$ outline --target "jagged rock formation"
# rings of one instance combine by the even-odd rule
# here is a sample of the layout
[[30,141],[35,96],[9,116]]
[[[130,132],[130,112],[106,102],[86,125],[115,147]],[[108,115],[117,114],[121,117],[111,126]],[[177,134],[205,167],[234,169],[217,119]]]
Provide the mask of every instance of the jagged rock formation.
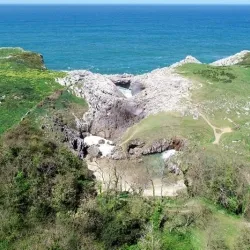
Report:
[[129,141],[127,146],[126,147],[126,151],[120,146],[116,146],[113,151],[111,157],[111,158],[115,160],[119,160],[129,158],[138,158],[145,155],[149,155],[153,154],[162,153],[169,150],[174,150],[178,151],[182,149],[185,145],[186,144],[185,140],[181,138],[177,138],[169,139],[164,138],[151,142],[153,143],[148,143],[139,139],[136,139]]
[[169,67],[171,68],[176,68],[185,64],[190,63],[201,64],[201,62],[194,57],[189,55],[190,56],[188,56],[183,60],[181,60],[181,61],[174,64]]
[[119,74],[113,75],[105,75],[105,77],[106,77],[110,80],[117,86],[123,87],[125,88],[129,88],[130,86],[131,80],[133,77],[133,75],[129,74],[125,74],[127,73],[120,75]]
[[[177,111],[183,113],[195,113],[195,109],[192,109],[189,100],[189,89],[191,86],[191,82],[175,72],[174,68],[185,63],[201,63],[194,58],[189,56],[178,64],[166,68],[158,69],[146,74],[135,76],[126,74],[120,75],[107,75],[95,74],[88,71],[75,71],[69,72],[67,76],[63,79],[58,79],[59,83],[66,86],[78,96],[86,99],[89,105],[89,110],[83,119],[83,123],[87,123],[89,133],[106,138],[117,138],[124,130],[148,115],[155,114],[162,111]],[[133,96],[128,99],[118,88],[122,86],[125,88],[130,88]]]
[[108,78],[103,75],[92,73],[88,71],[74,71],[69,73],[67,77],[63,79],[59,79],[59,83],[66,86],[78,96],[85,98],[89,105],[89,110],[83,119],[88,125],[90,133],[96,135],[106,138],[115,138],[123,131],[144,117],[143,111],[139,104],[132,100],[127,99],[113,82]]
[[[163,112],[177,112],[183,115],[191,115],[194,117],[199,117],[198,107],[192,104],[190,91],[193,87],[193,81],[177,73],[176,68],[188,63],[197,64],[202,63],[190,55],[183,60],[168,67],[157,69],[151,72],[141,75],[131,75],[127,74],[119,75],[102,75],[93,73],[86,71],[75,71],[69,72],[66,78],[58,80],[62,85],[66,85],[73,92],[78,96],[85,98],[89,105],[89,110],[85,116],[78,121],[78,127],[85,131],[94,135],[79,140],[71,136],[74,139],[69,139],[72,146],[81,152],[86,152],[89,168],[94,172],[96,177],[104,184],[104,178],[107,183],[113,182],[121,184],[123,190],[134,189],[138,184],[138,179],[145,169],[143,164],[147,164],[144,156],[154,154],[162,154],[163,166],[162,171],[167,171],[178,177],[176,182],[169,185],[167,178],[165,183],[161,177],[147,176],[148,172],[144,174],[143,181],[140,185],[139,189],[144,190],[142,195],[149,196],[155,195],[164,196],[175,196],[180,191],[186,190],[180,163],[173,156],[175,152],[180,151],[187,145],[187,141],[183,138],[172,138],[167,135],[160,139],[153,141],[144,141],[134,136],[129,137],[131,139],[119,145],[119,139],[116,146],[107,142],[99,137],[117,139],[121,138],[122,132],[147,116]],[[222,66],[239,64],[250,51],[244,51],[235,55],[225,59],[219,60],[211,65]],[[131,170],[127,163],[133,162],[135,169]],[[153,181],[155,188],[149,187]],[[130,95],[126,95],[126,91],[130,91]],[[179,152],[176,157],[180,157],[181,153]],[[119,181],[116,180],[119,175]]]
[[138,85],[139,82],[144,89],[135,95],[134,99],[139,105],[144,107],[144,112],[146,116],[164,111],[177,111],[183,114],[192,110],[190,106],[189,99],[190,95],[189,90],[193,84],[188,80],[178,74],[171,68],[161,68],[163,69],[158,69],[146,74],[134,77],[132,84],[133,85],[135,81]]
[[241,63],[244,58],[247,54],[250,54],[250,51],[246,50],[242,51],[236,54],[220,60],[216,61],[210,64],[213,66],[228,66],[235,65]]

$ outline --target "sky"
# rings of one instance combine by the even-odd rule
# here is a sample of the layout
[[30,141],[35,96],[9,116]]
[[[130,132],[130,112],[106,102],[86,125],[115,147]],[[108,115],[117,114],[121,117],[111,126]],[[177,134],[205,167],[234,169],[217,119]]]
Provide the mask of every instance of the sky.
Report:
[[250,4],[250,0],[0,0],[0,4]]

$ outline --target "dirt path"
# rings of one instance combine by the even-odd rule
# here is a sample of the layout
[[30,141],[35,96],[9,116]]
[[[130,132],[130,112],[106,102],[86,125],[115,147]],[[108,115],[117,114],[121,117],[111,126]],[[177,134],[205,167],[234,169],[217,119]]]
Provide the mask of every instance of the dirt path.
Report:
[[213,144],[219,144],[220,142],[221,136],[226,133],[230,133],[234,131],[229,127],[224,128],[220,128],[213,126],[209,120],[202,114],[200,114],[201,116],[213,130],[215,138],[215,142],[214,140]]

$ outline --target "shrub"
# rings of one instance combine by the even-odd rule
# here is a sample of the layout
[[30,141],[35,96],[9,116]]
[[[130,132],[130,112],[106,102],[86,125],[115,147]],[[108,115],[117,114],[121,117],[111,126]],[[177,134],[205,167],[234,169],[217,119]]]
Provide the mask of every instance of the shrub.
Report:
[[198,196],[205,197],[224,207],[230,212],[238,214],[243,213],[245,203],[248,198],[249,185],[245,174],[248,169],[249,163],[240,159],[235,156],[231,156],[222,151],[221,152],[207,151],[195,149],[195,150],[183,155],[183,165],[185,177],[185,181],[188,186],[188,191],[190,196]]

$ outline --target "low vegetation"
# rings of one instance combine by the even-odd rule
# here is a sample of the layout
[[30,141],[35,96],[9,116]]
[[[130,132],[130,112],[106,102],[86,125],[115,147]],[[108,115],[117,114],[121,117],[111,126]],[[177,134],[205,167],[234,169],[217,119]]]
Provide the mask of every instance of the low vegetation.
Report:
[[[180,155],[181,167],[188,192],[175,198],[145,198],[137,194],[130,194],[113,188],[98,194],[96,188],[96,181],[87,168],[85,161],[81,160],[63,144],[63,140],[58,140],[57,132],[53,127],[56,118],[71,128],[75,128],[75,119],[83,116],[88,108],[86,101],[72,95],[64,88],[55,82],[55,78],[63,76],[64,73],[46,70],[41,55],[19,49],[0,49],[0,192],[0,250],[24,249],[28,250],[39,249],[60,250],[108,250],[112,249],[129,250],[195,250],[206,249],[249,250],[250,239],[249,222],[250,216],[249,167],[250,134],[249,113],[250,74],[246,57],[244,66],[225,67],[219,68],[206,65],[184,65],[177,71],[195,82],[192,92],[194,105],[199,105],[199,111],[204,117],[182,116],[176,113],[161,113],[147,118],[131,128],[122,137],[121,144],[125,147],[130,140],[139,138],[149,143],[157,139],[179,137],[187,139],[189,143],[187,148]],[[222,135],[219,144],[213,144],[216,135],[204,116],[215,126],[219,128],[230,127],[233,132]],[[149,164],[158,164],[158,156],[148,156],[143,160]]]
[[[240,216],[246,209],[245,199],[242,195],[244,183],[243,179],[236,180],[237,176],[236,172],[232,171],[225,176],[228,170],[228,165],[221,170],[213,163],[202,158],[201,164],[207,161],[206,166],[209,170],[205,174],[194,159],[185,162],[190,169],[189,175],[195,174],[198,178],[189,192],[190,196],[176,199],[146,199],[140,196],[117,192],[115,190],[97,195],[93,177],[88,171],[85,163],[72,154],[61,144],[53,140],[53,136],[46,135],[29,121],[27,119],[5,134],[1,141],[0,168],[1,187],[0,212],[1,216],[0,235],[0,249],[91,249],[135,249],[139,250],[150,249],[237,249],[238,243],[246,249],[249,239],[245,227],[246,222]],[[205,193],[206,189],[208,200],[193,198]],[[215,202],[224,201],[217,208],[210,200]],[[246,236],[243,242],[241,239],[243,232]],[[227,203],[226,210],[221,207]],[[226,211],[231,211],[232,215],[228,215]],[[237,190],[237,195],[231,191]],[[216,196],[221,192],[221,196]],[[204,182],[204,186],[200,184]]]
[[207,126],[206,122],[201,118],[195,120],[190,116],[184,116],[184,117],[177,113],[167,113],[163,112],[158,114],[150,116],[144,119],[139,123],[128,129],[121,140],[121,144],[125,146],[130,140],[134,139],[139,138],[145,141],[149,144],[153,142],[152,141],[163,138],[172,138],[178,135],[180,137],[188,139],[191,141],[196,141],[202,144],[206,144],[210,143],[214,140],[213,133],[212,129]]
[[0,134],[1,134],[14,125],[18,124],[26,115],[27,113],[36,108],[37,105],[47,97],[51,95],[56,91],[62,89],[60,85],[56,83],[55,78],[65,75],[64,73],[45,70],[43,62],[41,57],[35,53],[27,52],[17,49],[1,49],[0,52],[0,115],[1,119],[0,128]]

